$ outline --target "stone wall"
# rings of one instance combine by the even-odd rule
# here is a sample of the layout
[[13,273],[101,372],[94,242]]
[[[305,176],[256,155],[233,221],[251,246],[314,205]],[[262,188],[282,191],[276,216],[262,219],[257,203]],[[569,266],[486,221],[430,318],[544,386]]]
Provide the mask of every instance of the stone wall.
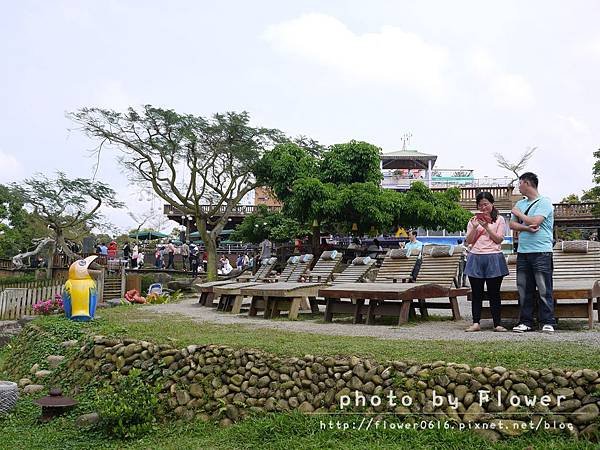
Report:
[[[125,375],[135,368],[140,369],[151,383],[159,384],[168,409],[181,417],[190,418],[197,415],[220,420],[225,424],[241,419],[251,412],[298,410],[305,413],[347,410],[381,413],[392,412],[405,419],[430,418],[450,420],[457,424],[482,423],[493,424],[501,434],[516,435],[541,421],[569,427],[573,435],[594,436],[599,427],[600,379],[598,371],[586,369],[572,371],[556,369],[528,370],[508,370],[503,367],[473,367],[440,361],[429,364],[418,364],[396,361],[383,364],[355,357],[324,357],[307,355],[302,358],[284,358],[254,350],[236,350],[223,346],[207,345],[203,346],[191,345],[180,350],[167,345],[126,339],[122,341],[98,336],[82,348],[81,357],[70,362],[69,368],[83,384],[97,376],[110,378],[115,371]],[[490,402],[481,401],[480,391],[489,391]],[[501,420],[506,430],[496,427]]]

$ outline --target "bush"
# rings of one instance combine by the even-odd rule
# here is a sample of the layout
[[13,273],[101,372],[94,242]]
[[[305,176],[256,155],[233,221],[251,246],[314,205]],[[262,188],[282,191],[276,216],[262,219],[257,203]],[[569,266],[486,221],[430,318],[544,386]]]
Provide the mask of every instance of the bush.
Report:
[[108,434],[121,438],[137,437],[151,430],[155,421],[159,402],[156,389],[150,386],[141,376],[141,372],[135,368],[126,376],[119,376],[114,385],[109,385],[97,393],[96,407],[100,417],[99,427]]
[[37,281],[35,279],[35,275],[33,274],[25,274],[27,275],[9,276],[0,278],[0,285],[7,285],[21,283],[25,283]]

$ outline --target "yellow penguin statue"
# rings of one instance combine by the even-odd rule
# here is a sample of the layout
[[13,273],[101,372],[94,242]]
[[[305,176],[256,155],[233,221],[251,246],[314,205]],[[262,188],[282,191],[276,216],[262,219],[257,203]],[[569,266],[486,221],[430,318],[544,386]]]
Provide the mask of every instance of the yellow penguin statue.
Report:
[[64,286],[62,298],[66,317],[76,321],[89,321],[94,317],[97,301],[97,291],[96,284],[88,272],[88,267],[98,256],[90,256],[84,259],[78,260],[72,263],[69,269],[69,277]]

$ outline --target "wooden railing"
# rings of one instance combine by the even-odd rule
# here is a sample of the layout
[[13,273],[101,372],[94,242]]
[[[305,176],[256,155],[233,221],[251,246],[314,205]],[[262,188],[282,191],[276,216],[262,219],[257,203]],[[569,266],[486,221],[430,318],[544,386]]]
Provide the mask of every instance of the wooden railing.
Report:
[[[230,216],[246,216],[254,213],[258,211],[259,205],[238,205],[231,210]],[[164,205],[164,214],[170,216],[183,216],[184,214],[177,208],[167,204],[168,205]],[[201,212],[206,213],[212,211],[214,207],[210,205],[201,205],[200,208]],[[268,210],[272,212],[276,212],[281,210],[283,208],[280,206],[267,206]],[[227,207],[223,205],[218,210],[214,215],[221,215],[225,213]]]

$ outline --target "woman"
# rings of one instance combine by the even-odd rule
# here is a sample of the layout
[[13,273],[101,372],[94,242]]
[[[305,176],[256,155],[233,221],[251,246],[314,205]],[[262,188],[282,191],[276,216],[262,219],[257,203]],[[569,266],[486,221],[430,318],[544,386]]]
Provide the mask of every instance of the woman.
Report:
[[501,247],[506,227],[505,221],[494,206],[494,199],[491,193],[485,191],[479,193],[476,197],[476,204],[479,211],[468,223],[465,244],[472,246],[466,263],[465,274],[469,277],[472,293],[472,306],[473,324],[464,331],[471,332],[480,331],[480,325],[481,311],[485,285],[487,289],[487,296],[490,303],[494,327],[494,331],[501,332],[508,331],[501,324],[500,288],[503,279],[509,272]]

